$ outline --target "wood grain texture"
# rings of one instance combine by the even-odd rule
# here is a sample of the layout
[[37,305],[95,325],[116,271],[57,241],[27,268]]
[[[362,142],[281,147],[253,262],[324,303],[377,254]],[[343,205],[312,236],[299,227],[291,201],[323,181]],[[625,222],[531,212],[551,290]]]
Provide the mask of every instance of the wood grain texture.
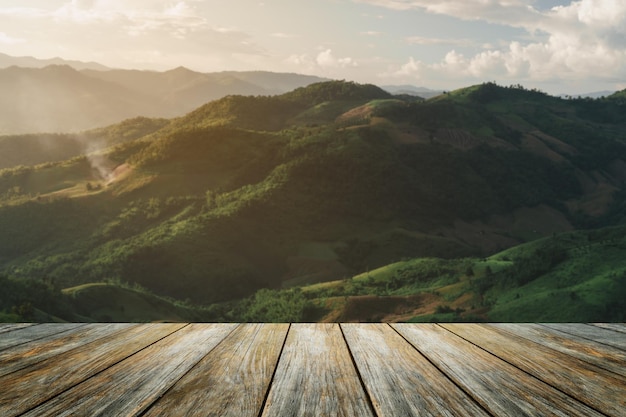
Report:
[[552,349],[496,328],[478,324],[470,327],[464,324],[442,324],[443,327],[464,338],[552,386],[556,387],[580,401],[597,410],[609,415],[617,415],[626,409],[626,377],[618,375],[568,355],[564,355]]
[[290,328],[278,365],[262,416],[270,417],[287,416],[344,416],[349,417],[374,415],[351,358],[338,324],[293,324]]
[[608,370],[626,377],[626,352],[613,347],[576,336],[567,334],[536,324],[519,324],[501,323],[488,325],[503,330],[548,347],[557,351],[580,359],[604,369]]
[[144,417],[171,416],[210,416],[255,417],[259,414],[289,328],[289,324],[243,324],[234,331],[215,349],[206,356],[187,374],[180,380],[144,414]]
[[17,331],[13,331],[0,335],[0,351],[22,344],[47,337],[48,336],[68,331],[75,328],[85,326],[85,323],[66,323],[62,324],[56,323],[50,323],[34,326],[30,326],[22,328]]
[[342,324],[341,328],[378,416],[490,416],[468,396],[425,358],[418,351],[386,324]]
[[482,406],[495,416],[557,416],[561,417],[580,416],[601,416],[602,414],[511,365],[443,328],[437,325],[392,324],[392,326],[408,340],[423,354],[458,385],[473,396]]
[[570,323],[557,323],[555,324],[541,324],[545,326],[568,334],[577,336],[601,343],[626,351],[626,336],[621,333],[591,325]]
[[0,376],[8,374],[27,367],[44,360],[71,350],[98,339],[110,337],[116,332],[132,327],[139,326],[136,324],[127,324],[113,323],[111,324],[92,324],[82,325],[78,327],[70,324],[62,324],[67,330],[63,332],[52,335],[1,351],[0,352]]
[[112,324],[56,325],[54,330],[45,330],[48,325],[5,326],[0,338],[11,335],[13,341],[48,335],[0,351],[0,417],[25,416],[208,416],[374,416],[448,415],[537,416],[625,416],[625,350],[589,339],[595,337],[618,346],[625,334],[609,326],[585,324],[552,325],[528,324],[303,324],[232,324]]
[[595,326],[620,332],[622,333],[626,333],[626,324],[622,323],[590,323]]
[[18,371],[11,373],[0,378],[0,384],[3,388],[0,392],[0,416],[9,417],[18,415],[44,402],[71,387],[82,382],[118,362],[185,326],[185,324],[146,324],[132,327],[123,331],[116,333],[105,341],[97,340],[80,346],[64,354],[55,356]]
[[13,331],[18,330],[22,328],[38,325],[37,323],[10,323],[6,324],[0,324],[0,337],[2,337],[2,334]]
[[[23,416],[52,417],[77,416],[137,416],[194,366],[203,357],[229,334],[238,325],[234,324],[192,324],[166,337],[78,385],[66,391],[27,413]],[[171,412],[163,415],[172,416]]]

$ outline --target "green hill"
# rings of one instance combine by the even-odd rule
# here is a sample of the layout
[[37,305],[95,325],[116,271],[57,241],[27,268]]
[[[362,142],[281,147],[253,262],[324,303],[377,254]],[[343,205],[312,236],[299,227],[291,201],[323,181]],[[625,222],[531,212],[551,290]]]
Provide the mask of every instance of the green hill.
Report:
[[[483,84],[418,102],[397,99],[376,87],[335,81],[316,84],[276,97],[230,96],[207,104],[169,123],[144,119],[110,128],[112,147],[64,161],[0,170],[0,272],[19,282],[50,282],[56,289],[112,281],[139,285],[155,294],[205,305],[216,303],[226,310],[211,310],[214,316],[253,319],[236,301],[257,293],[264,300],[277,288],[336,281],[409,259],[438,258],[467,273],[466,258],[479,259],[519,244],[581,228],[589,229],[621,224],[626,200],[626,118],[616,117],[624,108],[613,99],[565,100],[521,88]],[[314,317],[328,306],[302,303],[303,294],[291,289],[284,302],[294,299],[304,307],[300,317]],[[459,306],[479,318],[488,307],[495,320],[510,313],[496,305]],[[372,294],[364,290],[354,302],[353,311],[337,317],[358,319],[361,306]],[[433,295],[421,295],[408,303],[398,298],[388,305],[406,305],[441,301]],[[392,293],[392,297],[414,297],[408,293]]]
[[272,292],[263,290],[225,311],[222,320],[289,321],[294,317],[302,321],[401,321],[420,322],[431,321],[578,322],[623,322],[626,318],[626,256],[626,226],[603,229],[563,233],[517,246],[487,258],[467,258],[451,260],[432,258],[421,258],[398,262],[360,274],[349,279]]

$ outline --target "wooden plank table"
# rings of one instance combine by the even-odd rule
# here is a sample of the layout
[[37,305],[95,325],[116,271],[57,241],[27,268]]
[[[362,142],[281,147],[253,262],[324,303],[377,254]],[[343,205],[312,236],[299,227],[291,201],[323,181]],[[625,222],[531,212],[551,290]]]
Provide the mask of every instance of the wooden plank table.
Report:
[[2,325],[0,336],[0,416],[347,416],[626,416],[626,333],[622,324],[313,324],[167,324],[74,324]]

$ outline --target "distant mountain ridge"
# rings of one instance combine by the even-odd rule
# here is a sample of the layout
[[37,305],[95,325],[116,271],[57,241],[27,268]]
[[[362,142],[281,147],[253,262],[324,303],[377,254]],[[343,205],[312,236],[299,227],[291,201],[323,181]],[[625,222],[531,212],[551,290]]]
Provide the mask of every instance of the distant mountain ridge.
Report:
[[443,90],[435,90],[424,87],[417,87],[413,85],[385,85],[380,87],[391,94],[398,95],[412,95],[427,99],[437,96],[443,93]]
[[208,102],[229,95],[275,95],[314,83],[327,80],[319,77],[289,73],[275,73],[262,71],[201,73],[182,67],[162,72],[137,70],[111,69],[98,64],[58,59],[40,60],[30,57],[11,57],[0,53],[0,78],[0,87],[3,93],[0,99],[0,135],[10,134],[76,132],[101,127],[139,116],[176,118]]
[[78,70],[88,69],[104,71],[108,70],[111,68],[96,62],[86,62],[74,60],[66,60],[58,57],[47,59],[40,59],[30,56],[22,56],[18,57],[12,56],[0,52],[0,68],[5,68],[15,66],[29,68],[43,68],[50,65],[68,65]]

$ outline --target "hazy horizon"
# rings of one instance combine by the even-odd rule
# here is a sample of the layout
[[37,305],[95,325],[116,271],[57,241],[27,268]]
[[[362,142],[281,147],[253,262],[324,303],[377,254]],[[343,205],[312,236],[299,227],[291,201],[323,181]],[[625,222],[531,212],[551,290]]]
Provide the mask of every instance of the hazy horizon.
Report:
[[518,84],[555,94],[574,94],[626,88],[626,3],[613,0],[510,0],[506,1],[346,0],[322,0],[314,2],[275,0],[230,2],[223,0],[150,1],[142,0],[26,0],[16,5],[14,1],[0,0],[0,52],[13,56],[32,56],[42,60],[57,57],[68,60],[92,61],[114,68],[140,69],[164,71],[181,66],[201,72],[265,70],[296,73],[382,85],[408,85],[449,90],[492,80],[502,85]]

